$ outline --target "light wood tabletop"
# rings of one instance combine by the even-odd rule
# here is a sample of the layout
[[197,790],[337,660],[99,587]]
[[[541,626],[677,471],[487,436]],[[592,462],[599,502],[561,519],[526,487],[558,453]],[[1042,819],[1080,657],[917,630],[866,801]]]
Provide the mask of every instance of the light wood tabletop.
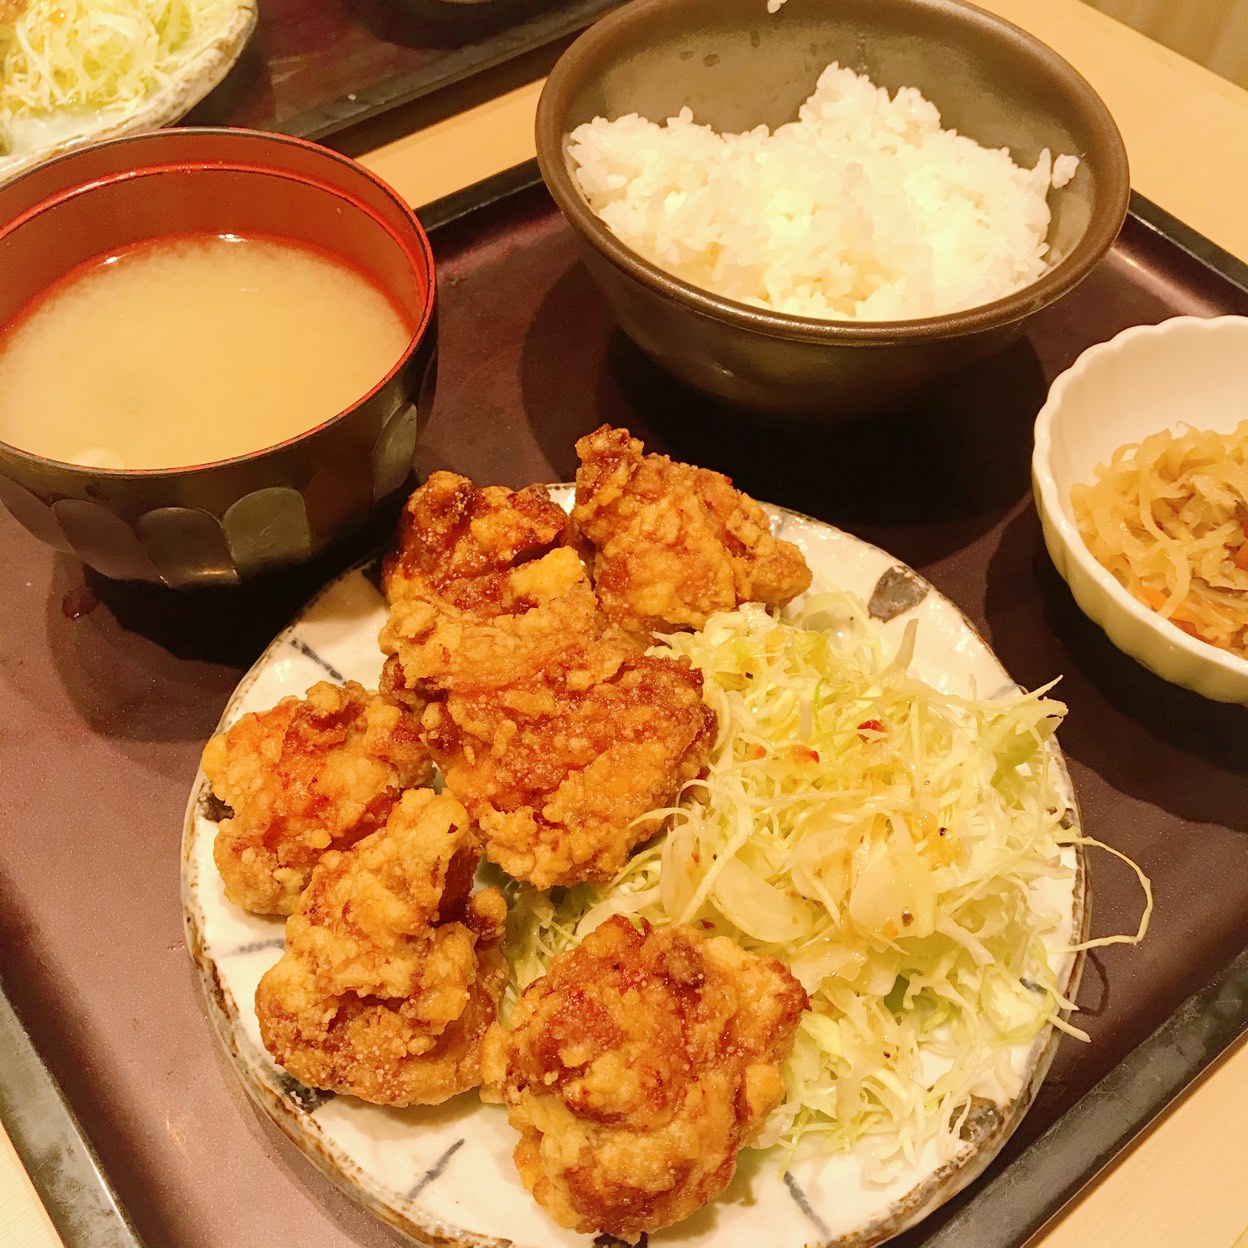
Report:
[[[1248,258],[1248,93],[1077,0],[979,0],[980,4],[1030,30],[1066,57],[1089,79],[1109,105],[1126,139],[1135,189],[1242,260]],[[1032,1241],[1031,1248],[1248,1248],[1248,1046],[1241,1044],[1073,1203],[1063,1216]],[[417,105],[363,129],[354,136],[352,150],[415,205],[422,205],[533,156],[533,115],[541,79],[515,85],[514,70],[497,96],[462,107]],[[0,1132],[0,1239],[9,1248],[60,1248],[60,1242],[6,1137]]]
[[62,1243],[37,1195],[36,1191],[2,1125],[0,1125],[0,1227],[4,1228],[5,1242],[15,1248],[63,1248]]

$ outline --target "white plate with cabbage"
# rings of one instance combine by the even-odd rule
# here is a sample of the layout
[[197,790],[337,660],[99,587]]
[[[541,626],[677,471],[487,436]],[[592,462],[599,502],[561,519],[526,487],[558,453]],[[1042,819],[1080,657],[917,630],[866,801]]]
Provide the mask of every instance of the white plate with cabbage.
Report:
[[257,21],[257,0],[0,0],[0,184],[35,164],[81,144],[166,125],[178,120],[223,79],[244,48]]
[[[660,643],[701,665],[722,729],[709,776],[689,786],[664,836],[640,848],[616,882],[542,894],[509,882],[511,995],[597,922],[616,912],[704,924],[789,963],[813,1000],[787,1067],[788,1098],[769,1122],[763,1146],[747,1151],[726,1194],[685,1222],[649,1238],[653,1245],[866,1246],[903,1230],[971,1180],[991,1160],[1032,1101],[1067,1021],[1088,930],[1087,890],[1077,806],[1053,733],[1065,709],[1043,692],[1022,693],[959,610],[893,558],[839,530],[773,507],[773,529],[801,547],[814,573],[813,590],[776,620],[755,606],[713,618],[705,630]],[[472,1092],[434,1109],[394,1110],[304,1089],[275,1065],[262,1047],[252,1003],[257,982],[283,949],[283,921],[248,914],[227,902],[211,857],[218,813],[201,774],[191,795],[184,832],[183,887],[189,943],[202,975],[212,1019],[250,1094],[341,1188],[422,1242],[552,1248],[592,1241],[555,1225],[523,1189],[510,1157],[516,1138],[501,1107],[483,1105]],[[376,685],[382,660],[375,638],[387,614],[374,569],[366,564],[335,580],[274,643],[238,687],[220,727],[328,677]]]

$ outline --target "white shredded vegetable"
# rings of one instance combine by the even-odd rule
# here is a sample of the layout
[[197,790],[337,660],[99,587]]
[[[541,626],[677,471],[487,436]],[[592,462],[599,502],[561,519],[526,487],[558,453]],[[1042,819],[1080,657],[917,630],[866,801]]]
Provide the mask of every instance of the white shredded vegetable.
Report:
[[23,117],[118,106],[131,111],[167,82],[221,29],[234,6],[233,0],[31,0],[25,3],[0,4],[0,128]]
[[687,655],[704,673],[707,700],[719,715],[720,735],[708,776],[689,785],[663,836],[643,847],[612,883],[543,893],[513,884],[509,944],[514,993],[543,973],[551,960],[613,914],[693,924],[787,963],[811,996],[786,1073],[788,1095],[759,1143],[847,1150],[862,1141],[874,1177],[887,1178],[939,1134],[953,1146],[972,1095],[1014,1096],[1005,1050],[1032,1040],[1050,1022],[1081,1035],[1058,1017],[1067,1007],[1054,971],[1072,937],[1066,920],[1077,842],[1086,843],[1067,808],[1052,751],[1044,747],[1066,709],[1042,690],[992,702],[940,693],[908,673],[915,624],[890,656],[860,602],[840,593],[815,596],[792,622],[779,622],[756,605],[713,617],[703,632],[667,637],[657,651]]

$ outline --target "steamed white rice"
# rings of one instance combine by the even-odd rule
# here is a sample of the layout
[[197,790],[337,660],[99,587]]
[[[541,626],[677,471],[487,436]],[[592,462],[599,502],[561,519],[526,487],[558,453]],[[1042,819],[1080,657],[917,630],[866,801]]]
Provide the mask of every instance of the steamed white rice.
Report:
[[570,151],[577,180],[594,211],[634,250],[672,274],[734,300],[779,311],[828,319],[888,320],[920,318],[984,304],[1032,283],[1047,268],[1048,190],[1068,183],[1078,165],[1077,157],[1043,152],[1033,170],[1019,168],[1006,149],[991,150],[940,126],[939,111],[914,88],[901,88],[893,98],[865,77],[834,64],[825,70],[794,123],[725,136],[695,122],[689,108],[660,126],[633,114],[610,121],[600,117],[572,131]]

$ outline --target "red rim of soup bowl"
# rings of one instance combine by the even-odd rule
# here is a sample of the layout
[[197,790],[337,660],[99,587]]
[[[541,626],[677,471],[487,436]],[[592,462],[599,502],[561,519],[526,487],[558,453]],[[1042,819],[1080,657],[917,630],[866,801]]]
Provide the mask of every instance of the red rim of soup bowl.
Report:
[[[0,449],[30,462],[108,478],[144,478],[182,475],[244,463],[290,447],[332,426],[375,397],[408,365],[420,348],[435,318],[436,282],[432,248],[416,213],[389,184],[354,160],[315,143],[290,136],[240,128],[206,127],[140,132],[71,151],[23,173],[0,190],[0,202],[24,183],[43,178],[65,163],[78,161],[101,149],[112,149],[156,139],[241,138],[288,147],[338,164],[350,174],[368,182],[397,208],[411,234],[407,237],[365,201],[344,188],[307,173],[250,159],[194,159],[160,160],[89,178],[41,197],[0,226],[0,246],[31,221],[61,205],[105,187],[160,176],[207,172],[251,174],[296,183],[341,200],[385,231],[408,259],[422,293],[421,308],[404,352],[386,374],[347,407],[288,438],[236,456],[173,467],[149,468],[111,468],[90,466],[39,455],[0,438]],[[293,235],[269,234],[265,236],[318,251],[359,272],[359,268],[331,246]],[[380,291],[410,325],[412,318],[400,301],[373,274],[360,274]],[[45,283],[36,301],[72,272],[74,266]],[[179,235],[173,222],[167,235],[153,234],[146,242]],[[19,314],[0,325],[0,334],[22,316],[28,303]],[[94,258],[110,254],[105,247]]]

